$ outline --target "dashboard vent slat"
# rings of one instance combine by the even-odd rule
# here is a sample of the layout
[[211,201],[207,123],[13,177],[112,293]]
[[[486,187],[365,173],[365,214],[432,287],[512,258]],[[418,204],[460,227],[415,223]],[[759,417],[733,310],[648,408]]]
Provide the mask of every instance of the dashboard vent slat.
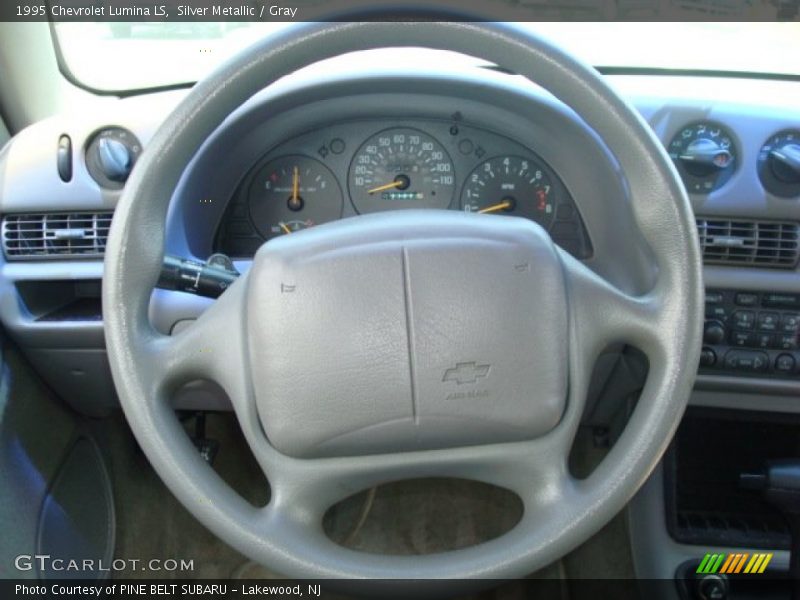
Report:
[[800,257],[800,224],[793,222],[783,222],[732,220],[709,218],[696,218],[697,227],[704,263],[791,269],[795,267]]
[[2,242],[5,255],[8,260],[83,258],[95,258],[103,256],[113,213],[109,212],[76,212],[72,213],[52,213],[7,215],[2,220]]

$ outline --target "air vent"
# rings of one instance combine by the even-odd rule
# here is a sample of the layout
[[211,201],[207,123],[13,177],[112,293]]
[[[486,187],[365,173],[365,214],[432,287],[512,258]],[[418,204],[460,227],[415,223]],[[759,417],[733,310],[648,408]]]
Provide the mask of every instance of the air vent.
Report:
[[794,269],[800,254],[800,224],[792,222],[751,221],[738,221],[697,218],[697,224],[704,263]]
[[7,215],[2,221],[2,240],[5,256],[10,260],[35,259],[84,258],[101,257],[104,252],[113,213],[108,211],[98,213],[66,213]]

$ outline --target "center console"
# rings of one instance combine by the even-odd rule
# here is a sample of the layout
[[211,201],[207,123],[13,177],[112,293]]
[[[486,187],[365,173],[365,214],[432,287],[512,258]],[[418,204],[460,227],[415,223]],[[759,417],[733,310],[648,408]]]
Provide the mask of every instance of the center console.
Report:
[[[739,483],[742,473],[760,473],[770,461],[800,460],[800,405],[797,401],[800,384],[800,283],[795,272],[762,269],[744,273],[707,265],[704,337],[698,379],[685,415],[673,441],[660,466],[630,505],[630,524],[637,576],[649,579],[674,581],[674,590],[652,596],[668,600],[724,600],[789,598],[788,572],[791,531],[783,514],[759,492]],[[738,553],[752,556],[758,553],[771,556],[764,574],[697,572],[706,554],[728,555]]]
[[735,375],[760,375],[769,374],[775,377],[800,378],[800,353],[798,349],[798,331],[800,327],[800,294],[773,292],[760,292],[713,289],[706,292],[704,340],[700,365],[701,371],[720,373],[725,372]]

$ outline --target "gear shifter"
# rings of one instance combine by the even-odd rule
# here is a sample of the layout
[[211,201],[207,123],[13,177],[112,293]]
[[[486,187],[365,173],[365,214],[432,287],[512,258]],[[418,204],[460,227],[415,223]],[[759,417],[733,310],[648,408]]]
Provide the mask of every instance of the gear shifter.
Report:
[[779,510],[786,520],[790,530],[791,541],[789,575],[793,600],[800,600],[800,459],[771,461],[767,463],[765,470],[759,473],[744,473],[740,475],[740,487],[761,491],[766,501]]

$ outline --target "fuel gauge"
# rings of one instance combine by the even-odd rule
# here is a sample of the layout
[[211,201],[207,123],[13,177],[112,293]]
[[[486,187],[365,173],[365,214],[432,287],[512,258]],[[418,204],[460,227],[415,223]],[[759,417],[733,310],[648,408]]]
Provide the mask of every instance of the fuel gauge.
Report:
[[281,221],[276,224],[271,226],[271,231],[277,235],[284,234],[289,234],[303,230],[313,226],[317,223],[309,220],[301,221],[303,220],[291,220],[289,221]]
[[319,161],[302,155],[288,155],[273,159],[258,170],[250,188],[248,202],[252,221],[261,235],[267,240],[278,236],[297,232],[312,226],[341,218],[343,196],[337,180],[331,171]]

